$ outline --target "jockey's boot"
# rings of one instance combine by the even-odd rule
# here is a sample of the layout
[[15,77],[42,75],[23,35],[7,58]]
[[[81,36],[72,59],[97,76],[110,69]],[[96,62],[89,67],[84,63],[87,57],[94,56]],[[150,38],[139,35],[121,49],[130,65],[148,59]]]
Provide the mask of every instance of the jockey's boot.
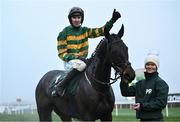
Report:
[[64,80],[63,80],[57,84],[56,90],[52,93],[52,96],[63,96],[65,91],[65,89],[69,83],[80,71],[76,70],[77,69],[72,69],[67,75]]

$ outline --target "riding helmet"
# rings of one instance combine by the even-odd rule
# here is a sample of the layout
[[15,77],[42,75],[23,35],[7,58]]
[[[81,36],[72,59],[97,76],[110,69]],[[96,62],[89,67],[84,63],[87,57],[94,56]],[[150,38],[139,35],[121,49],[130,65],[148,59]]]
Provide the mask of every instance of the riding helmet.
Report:
[[84,17],[84,11],[79,7],[75,7],[71,8],[71,9],[68,16],[69,21],[72,26],[71,17],[74,16],[81,16],[82,18],[81,25],[83,23]]

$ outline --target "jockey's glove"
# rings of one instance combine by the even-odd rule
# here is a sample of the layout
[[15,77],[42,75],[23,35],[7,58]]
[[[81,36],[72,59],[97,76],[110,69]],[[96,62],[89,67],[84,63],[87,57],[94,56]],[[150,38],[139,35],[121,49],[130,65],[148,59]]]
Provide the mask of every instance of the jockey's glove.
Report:
[[121,16],[120,13],[118,11],[117,12],[115,8],[112,15],[112,19],[115,23]]
[[72,59],[74,60],[70,60],[69,62],[72,66],[73,68],[81,72],[84,71],[85,67],[86,69],[86,63],[83,61],[79,59]]

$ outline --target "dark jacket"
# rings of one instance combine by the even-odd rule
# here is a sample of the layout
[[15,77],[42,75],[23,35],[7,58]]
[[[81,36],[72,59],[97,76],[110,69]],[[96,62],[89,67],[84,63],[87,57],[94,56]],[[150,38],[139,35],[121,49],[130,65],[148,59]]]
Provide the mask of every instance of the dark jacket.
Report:
[[135,102],[140,104],[141,105],[140,110],[137,110],[136,113],[136,117],[140,119],[154,119],[163,118],[162,111],[163,107],[164,109],[167,103],[167,100],[169,88],[166,82],[158,76],[158,72],[155,72],[150,74],[146,73],[145,74],[145,80],[138,81],[135,85],[131,86],[130,87],[127,83],[121,82],[120,84],[121,92],[123,96],[135,96]]

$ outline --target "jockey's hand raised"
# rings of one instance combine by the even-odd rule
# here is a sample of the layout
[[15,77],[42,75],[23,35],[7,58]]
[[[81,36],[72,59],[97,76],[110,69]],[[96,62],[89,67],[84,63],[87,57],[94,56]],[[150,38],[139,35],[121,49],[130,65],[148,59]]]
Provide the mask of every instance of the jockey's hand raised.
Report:
[[118,11],[117,12],[115,8],[112,15],[112,19],[115,23],[121,16],[120,13]]

